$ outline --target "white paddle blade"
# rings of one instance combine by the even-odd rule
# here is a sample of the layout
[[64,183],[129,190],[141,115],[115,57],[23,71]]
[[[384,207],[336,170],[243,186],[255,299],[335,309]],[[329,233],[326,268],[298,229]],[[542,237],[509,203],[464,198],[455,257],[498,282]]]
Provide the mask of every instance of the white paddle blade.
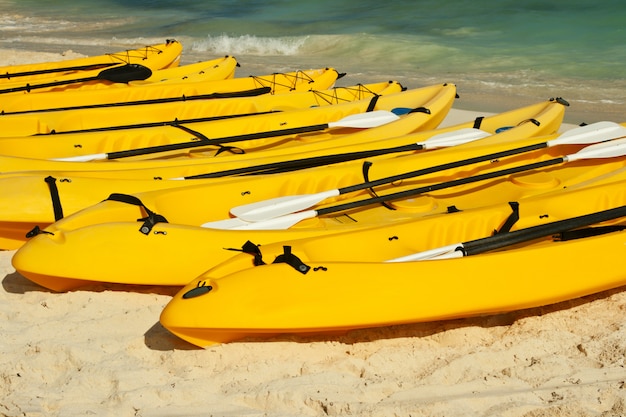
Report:
[[481,139],[492,135],[479,129],[469,128],[464,128],[450,132],[447,132],[435,135],[423,142],[417,143],[425,149],[432,149],[455,146]]
[[396,258],[384,261],[388,263],[407,262],[426,260],[443,259],[462,256],[462,251],[456,250],[463,247],[463,243],[458,243],[424,251],[416,253],[401,257]]
[[348,116],[338,121],[328,123],[329,128],[337,127],[360,128],[368,128],[381,126],[399,119],[400,117],[390,111],[382,110],[378,110],[376,111],[361,113]]
[[239,225],[231,228],[230,230],[286,230],[303,220],[316,217],[317,214],[315,210],[308,210],[279,217],[257,222],[243,222]]
[[626,138],[620,139],[603,142],[585,147],[577,153],[565,156],[565,159],[570,162],[578,160],[587,159],[615,158],[616,157],[626,156]]
[[227,230],[235,229],[238,227],[244,226],[249,223],[242,220],[238,218],[230,218],[227,219],[216,221],[207,222],[201,225],[201,227],[214,229]]
[[290,196],[284,196],[235,207],[230,210],[231,214],[245,221],[252,222],[264,221],[289,214],[301,211],[315,205],[328,198],[338,196],[340,193],[338,189],[334,189],[314,194],[309,194]]
[[566,144],[586,144],[597,143],[626,136],[626,127],[614,122],[602,121],[584,126],[572,129],[565,132],[555,139],[547,142],[548,147]]
[[100,153],[98,154],[82,155],[73,157],[55,158],[49,159],[53,161],[70,162],[87,162],[99,160],[107,160],[107,153]]

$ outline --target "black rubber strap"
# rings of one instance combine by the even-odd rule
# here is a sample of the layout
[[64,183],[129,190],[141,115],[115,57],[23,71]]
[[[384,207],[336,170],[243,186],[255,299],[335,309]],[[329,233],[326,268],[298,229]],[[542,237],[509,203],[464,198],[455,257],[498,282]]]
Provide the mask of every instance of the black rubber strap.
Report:
[[63,211],[58,190],[56,183],[56,178],[51,176],[47,176],[44,180],[48,185],[51,196],[54,214],[55,222],[63,218]]
[[431,113],[430,109],[427,108],[422,106],[422,107],[415,108],[410,110],[409,113],[409,114],[414,113],[420,113],[431,114]]
[[291,246],[283,246],[284,254],[277,256],[273,263],[285,263],[291,266],[300,273],[305,274],[312,268],[305,264],[296,256],[291,252]]
[[210,143],[210,139],[200,132],[197,131],[189,128],[178,123],[174,123],[170,125],[177,128],[178,128],[197,137],[199,139],[205,141],[209,141]]
[[147,214],[147,216],[143,218],[137,219],[137,221],[142,221],[143,223],[139,230],[143,234],[148,235],[154,226],[158,223],[168,223],[167,219],[163,216],[152,211],[146,207],[140,199],[134,196],[130,195],[117,193],[113,193],[106,200],[120,202],[124,203],[138,206],[144,209]]
[[[368,161],[363,162],[362,170],[364,181],[365,182],[370,182],[369,175],[369,170],[373,163]],[[390,210],[397,210],[392,206],[383,200],[380,204]],[[369,190],[371,195],[375,197],[379,197],[375,191],[372,187],[371,187],[367,189]]]
[[537,126],[540,126],[541,124],[539,121],[533,118],[528,118],[530,119],[526,119],[518,123],[518,127],[519,126],[525,123],[530,122]]
[[481,126],[484,119],[484,116],[480,116],[475,118],[473,128],[478,129],[480,129],[480,125]]
[[371,99],[368,106],[366,110],[366,112],[370,112],[374,110],[378,100],[380,96],[378,95],[374,95]]
[[217,156],[223,152],[229,152],[236,155],[240,155],[245,154],[245,150],[234,146],[225,146],[218,144],[217,143],[218,148],[217,153],[216,151],[215,156]]
[[[225,146],[218,143],[208,143],[207,146],[215,146],[218,148],[214,156],[217,156],[223,152],[229,152],[233,154],[245,154],[245,150],[234,146]],[[175,123],[170,126],[178,128],[184,131],[193,135],[200,140],[198,143],[207,142],[211,142],[211,140],[202,133],[179,124]]]
[[254,266],[266,265],[262,258],[262,254],[258,245],[255,244],[250,241],[246,241],[246,243],[240,249],[234,248],[223,248],[226,250],[243,252],[254,256]]
[[25,236],[27,238],[31,238],[40,234],[45,234],[54,235],[54,233],[44,230],[42,230],[37,224],[33,229],[26,233]]
[[519,219],[519,202],[509,202],[512,212],[504,223],[499,230],[494,230],[494,235],[501,233],[509,233],[512,227]]

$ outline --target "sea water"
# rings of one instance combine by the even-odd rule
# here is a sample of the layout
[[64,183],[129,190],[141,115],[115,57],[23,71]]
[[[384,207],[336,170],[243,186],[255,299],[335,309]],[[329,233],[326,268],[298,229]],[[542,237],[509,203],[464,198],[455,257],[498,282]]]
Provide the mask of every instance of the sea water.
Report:
[[490,111],[513,108],[554,97],[563,97],[572,104],[565,120],[576,123],[607,119],[626,122],[626,58],[626,2],[619,0],[596,2],[577,0],[534,1],[528,0],[446,0],[432,1],[328,0],[304,1],[266,0],[260,1],[122,0],[0,0],[0,47],[44,51],[73,51],[92,55],[175,39],[184,45],[182,64],[228,55],[234,55],[240,64],[237,76],[257,75],[308,68],[332,67],[348,74],[337,85],[396,80],[411,88],[443,82],[456,83],[460,97],[454,107]]

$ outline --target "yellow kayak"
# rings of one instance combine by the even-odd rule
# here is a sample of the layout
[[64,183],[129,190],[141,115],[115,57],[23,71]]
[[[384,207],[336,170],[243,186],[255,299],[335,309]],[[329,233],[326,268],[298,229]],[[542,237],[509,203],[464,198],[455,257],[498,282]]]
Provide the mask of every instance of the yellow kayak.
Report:
[[96,106],[152,100],[176,99],[183,100],[188,97],[218,93],[232,93],[253,90],[264,87],[270,87],[271,92],[277,93],[315,89],[324,90],[333,86],[339,75],[334,68],[320,68],[315,69],[263,75],[259,76],[240,77],[224,80],[186,82],[182,80],[177,83],[153,83],[142,85],[115,84],[105,89],[78,91],[65,91],[60,95],[55,92],[42,92],[35,94],[12,94],[3,96],[0,113],[8,114],[18,112],[56,109],[83,106]]
[[0,87],[17,82],[25,83],[58,76],[83,74],[87,71],[98,70],[121,64],[141,64],[149,57],[155,55],[162,55],[167,46],[172,51],[179,50],[170,64],[163,67],[176,67],[179,62],[182,47],[179,42],[169,40],[162,44],[149,45],[138,48],[100,55],[66,60],[22,64],[0,67]]
[[[191,277],[232,256],[230,249],[237,251],[248,241],[264,247],[274,242],[310,237],[317,237],[338,234],[375,227],[391,228],[403,222],[432,218],[439,215],[451,217],[457,213],[556,192],[567,189],[624,180],[626,156],[611,158],[611,162],[577,161],[542,169],[531,168],[527,171],[495,176],[464,186],[454,186],[393,201],[391,208],[382,206],[378,202],[302,222],[297,227],[268,230],[244,229],[223,229],[198,227],[209,207],[210,196],[204,196],[192,187],[166,192],[145,193],[128,196],[113,195],[104,201],[59,221],[37,234],[17,251],[15,265],[21,273],[43,286],[60,291],[95,282],[111,282],[123,284],[182,285]],[[535,164],[551,161],[536,154],[524,162]],[[442,231],[434,234],[444,242],[455,235]],[[501,169],[510,169],[514,160],[516,169],[523,158],[513,158]],[[477,217],[476,225],[483,224],[489,217],[484,213]],[[193,208],[189,209],[186,198],[194,193]],[[229,198],[221,187],[217,193],[221,199]],[[509,207],[505,210],[507,219],[515,212]],[[465,227],[462,222],[454,225],[462,232]],[[362,200],[362,196],[356,199],[348,199],[350,203]],[[459,173],[454,179],[469,178]],[[559,150],[575,147],[558,145]],[[393,242],[394,233],[385,237]],[[397,246],[404,248],[402,238]],[[486,170],[493,176],[498,171]],[[549,206],[545,201],[538,208]],[[487,229],[494,227],[487,221]],[[438,242],[434,236],[430,243]],[[214,205],[220,204],[213,198]]]
[[[164,125],[160,124],[143,127],[114,130],[79,132],[53,135],[5,138],[0,138],[0,154],[40,159],[91,160],[108,160],[131,157],[138,159],[149,159],[188,153],[189,149],[224,150],[249,153],[280,146],[298,146],[282,140],[283,136],[309,132],[321,132],[335,127],[351,129],[369,126],[369,120],[376,125],[377,111],[391,111],[395,109],[412,109],[421,107],[443,89],[450,92],[446,101],[447,107],[439,113],[436,119],[441,122],[452,104],[456,90],[455,86],[438,85],[326,106],[213,120],[200,119],[187,122],[177,121]],[[359,120],[366,122],[353,124],[354,119],[344,122],[340,120],[366,112],[371,112],[361,115]],[[388,120],[383,113],[383,121]]]
[[[334,137],[344,142],[343,133],[334,129],[326,132],[324,141],[308,142],[309,135],[293,135],[293,140],[299,142],[297,152],[290,147],[266,151],[258,158],[254,156],[221,154],[217,161],[204,152],[198,157],[157,160],[128,161],[118,158],[115,163],[55,161],[4,156],[0,155],[0,170],[5,176],[27,171],[40,171],[55,176],[80,176],[135,179],[164,179],[199,176],[218,177],[266,172],[268,164],[277,163],[284,167],[283,161],[289,160],[288,165],[296,165],[300,169],[349,160],[352,155],[362,158],[399,154],[409,151],[404,147],[425,141],[435,134],[443,134],[466,128],[477,128],[492,133],[507,127],[514,126],[523,131],[519,137],[538,136],[555,133],[560,127],[566,106],[563,100],[549,100],[487,117],[481,117],[432,132],[432,128],[440,123],[439,116],[452,100],[452,86],[442,89],[427,106],[431,113],[415,112],[402,116],[399,120],[376,128],[371,128],[350,134],[350,139],[342,145],[334,142]],[[251,169],[239,172],[247,166]],[[327,159],[312,159],[319,156]],[[331,156],[340,155],[339,159]],[[190,156],[199,155],[194,152]],[[365,156],[360,152],[368,152]]]
[[[183,286],[209,269],[241,252],[245,253],[199,279],[212,279],[253,266],[254,259],[269,264],[283,252],[282,247],[288,244],[303,262],[380,262],[435,248],[491,235],[495,229],[499,234],[625,204],[626,157],[619,157],[608,167],[596,161],[596,167],[587,161],[522,173],[478,183],[471,187],[460,187],[404,200],[392,210],[379,206],[316,220],[313,224],[287,230],[233,230],[200,228],[176,215],[177,211],[191,216],[205,208],[179,209],[185,202],[150,200],[143,195],[138,199],[114,197],[56,223],[24,244],[13,257],[13,265],[23,276],[49,289],[63,291],[95,283]],[[186,192],[181,189],[176,194],[181,198]]]
[[[88,69],[75,73],[64,74],[54,73],[49,77],[32,80],[23,80],[19,78],[13,80],[0,83],[0,96],[3,102],[9,102],[31,93],[57,92],[87,90],[93,92],[94,89],[104,89],[120,84],[128,85],[130,81],[145,80],[152,76],[154,71],[178,65],[183,46],[177,41],[169,41],[166,43],[128,52],[135,57],[124,60],[117,60],[117,64],[102,68]],[[144,56],[140,60],[138,56]]]
[[[271,198],[286,192],[321,191],[329,187],[363,179],[361,162],[366,158],[374,164],[371,169],[371,179],[414,169],[416,162],[420,166],[434,165],[441,161],[464,158],[464,152],[450,152],[457,144],[451,139],[458,136],[459,144],[466,140],[467,130],[480,134],[473,139],[486,143],[487,148],[470,149],[470,155],[494,149],[501,149],[524,138],[554,133],[559,129],[564,107],[554,102],[536,105],[460,124],[455,127],[427,131],[389,140],[404,152],[376,155],[378,148],[371,146],[365,154],[351,152],[339,153],[342,148],[335,148],[335,153],[309,153],[307,158],[284,160],[277,159],[278,166],[283,166],[290,175],[263,175],[229,178],[229,172],[224,170],[224,177],[178,181],[174,180],[144,179],[127,179],[123,176],[106,178],[91,177],[69,173],[51,172],[5,174],[0,179],[0,185],[4,192],[0,196],[0,248],[12,248],[20,246],[26,239],[26,233],[36,226],[43,228],[62,217],[70,216],[54,226],[69,228],[73,221],[80,223],[79,217],[69,215],[106,199],[111,193],[142,193],[141,199],[150,205],[157,201],[172,201],[172,208],[177,198],[206,201],[208,207],[202,209],[203,220],[188,218],[189,224],[197,226],[211,217],[216,220],[227,216],[231,206],[242,204],[256,198]],[[225,195],[222,201],[210,203],[210,197],[214,191]],[[58,208],[54,210],[51,185],[59,197]],[[334,166],[327,165],[341,156],[349,157],[345,162]],[[181,219],[186,217],[184,208],[195,206],[196,202],[181,206]],[[177,197],[173,189],[185,189],[182,197]],[[323,163],[319,168],[304,169],[313,163]],[[385,152],[388,148],[384,140],[377,145]],[[239,168],[253,167],[244,161]],[[436,159],[438,153],[450,156]],[[515,126],[495,134],[501,128]],[[407,155],[401,158],[392,158],[393,155]],[[457,146],[465,149],[470,143]],[[525,122],[530,116],[535,122]],[[490,133],[495,135],[482,139],[485,135]],[[355,145],[348,145],[345,149],[352,149]],[[155,174],[160,172],[156,169],[150,173]],[[346,135],[348,143],[352,135]],[[431,147],[439,150],[427,151]],[[139,214],[132,212],[130,217]],[[481,129],[472,128],[480,125]]]
[[[477,210],[443,215],[406,224],[311,239],[293,240],[253,248],[261,251],[237,255],[188,283],[165,307],[160,317],[161,324],[177,336],[201,347],[253,337],[265,337],[278,334],[315,334],[500,313],[557,303],[626,285],[626,275],[620,263],[625,255],[626,197],[623,179],[606,186],[572,190],[560,190],[549,197],[519,200],[520,223],[534,224],[491,235],[509,219],[511,209],[506,204]],[[430,247],[444,241],[452,244],[459,236],[465,246],[452,257],[418,261],[387,262],[399,254]]]
[[225,98],[220,97],[191,100],[95,108],[76,109],[45,112],[0,115],[0,135],[5,137],[25,136],[38,134],[63,133],[71,131],[102,129],[117,130],[127,126],[147,126],[151,124],[163,124],[192,120],[209,119],[213,117],[238,115],[321,106],[353,101],[377,95],[403,91],[404,87],[396,82],[380,82],[368,84],[284,94],[264,94],[252,96]]

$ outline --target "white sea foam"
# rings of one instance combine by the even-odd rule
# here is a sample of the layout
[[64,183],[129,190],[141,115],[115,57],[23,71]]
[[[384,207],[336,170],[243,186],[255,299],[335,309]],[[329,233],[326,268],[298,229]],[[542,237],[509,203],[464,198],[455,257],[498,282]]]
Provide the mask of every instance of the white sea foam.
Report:
[[250,35],[232,36],[223,34],[216,36],[209,36],[203,40],[195,40],[192,45],[192,49],[198,51],[216,53],[227,53],[237,55],[256,55],[265,56],[269,55],[294,56],[299,54],[308,37],[262,37]]

